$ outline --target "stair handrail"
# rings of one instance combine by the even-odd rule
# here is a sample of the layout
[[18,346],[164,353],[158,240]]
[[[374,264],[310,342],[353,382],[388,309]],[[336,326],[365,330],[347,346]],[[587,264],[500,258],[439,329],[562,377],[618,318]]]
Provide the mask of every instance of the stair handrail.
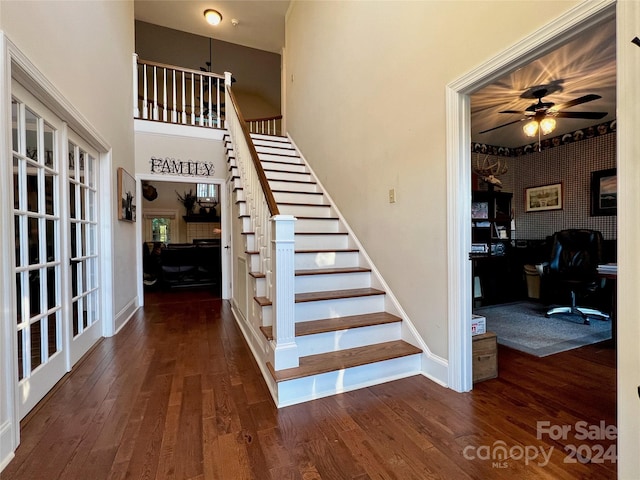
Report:
[[232,107],[227,109],[226,124],[233,142],[235,158],[241,176],[246,205],[249,212],[255,245],[258,249],[261,271],[265,276],[265,294],[272,302],[273,313],[272,317],[273,339],[271,345],[275,370],[297,367],[299,363],[298,347],[295,338],[295,275],[294,256],[295,234],[294,230],[295,216],[281,214],[254,145],[248,128],[231,87],[231,73],[225,73],[226,93]]
[[[278,207],[270,187],[265,173],[252,140],[248,126],[239,108],[237,100],[232,90],[231,85],[226,85],[226,90],[233,107],[233,111],[237,117],[240,128],[247,146],[263,192],[271,215],[278,215],[279,211]],[[239,141],[235,137],[233,141]]]

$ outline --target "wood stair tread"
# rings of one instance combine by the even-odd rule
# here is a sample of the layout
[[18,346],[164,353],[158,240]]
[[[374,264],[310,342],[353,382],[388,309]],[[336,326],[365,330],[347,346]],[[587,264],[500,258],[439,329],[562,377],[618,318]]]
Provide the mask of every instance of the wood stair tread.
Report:
[[338,268],[311,269],[304,269],[296,270],[295,273],[296,276],[314,275],[335,274],[352,273],[371,272],[371,268],[359,267],[342,267]]
[[304,357],[299,358],[299,367],[292,368],[275,371],[271,362],[267,363],[268,368],[276,382],[291,380],[369,364],[421,353],[421,349],[401,340],[377,344]]
[[[311,321],[297,322],[295,326],[295,337],[352,329],[398,322],[402,321],[401,318],[386,312],[377,312],[368,314],[354,315],[342,317],[324,319]],[[268,341],[273,340],[273,326],[265,326],[260,328]]]
[[337,235],[348,235],[348,232],[325,232],[320,231],[316,232],[295,232],[295,235],[301,235],[299,236],[308,235],[316,235],[321,236],[326,235],[324,236]]
[[[321,301],[343,299],[370,296],[384,295],[385,291],[373,288],[368,287],[364,288],[348,289],[301,293],[295,294],[295,303],[301,303],[317,301]],[[261,306],[268,306],[272,305],[272,301],[266,297],[256,297],[253,299]]]

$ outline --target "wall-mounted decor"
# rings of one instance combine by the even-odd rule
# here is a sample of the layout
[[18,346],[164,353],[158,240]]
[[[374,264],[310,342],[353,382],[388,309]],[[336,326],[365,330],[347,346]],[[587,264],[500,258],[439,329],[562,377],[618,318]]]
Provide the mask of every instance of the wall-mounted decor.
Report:
[[136,183],[134,178],[123,168],[119,167],[117,171],[118,199],[118,220],[136,222]]
[[591,216],[617,215],[617,179],[616,168],[591,172]]
[[562,200],[562,183],[557,183],[548,185],[535,187],[525,188],[525,212],[531,212],[563,209]]

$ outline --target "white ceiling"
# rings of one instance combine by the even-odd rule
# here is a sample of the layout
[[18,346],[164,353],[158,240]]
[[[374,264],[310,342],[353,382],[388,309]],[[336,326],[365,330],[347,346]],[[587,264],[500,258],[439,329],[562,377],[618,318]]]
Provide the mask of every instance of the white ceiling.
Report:
[[523,110],[538,101],[530,98],[520,98],[522,94],[537,85],[554,85],[559,87],[558,91],[545,97],[542,102],[552,102],[557,105],[590,94],[599,95],[603,98],[565,109],[566,112],[592,111],[597,112],[607,112],[607,116],[599,120],[587,120],[558,118],[556,129],[548,136],[552,137],[602,123],[616,118],[616,91],[615,22],[611,21],[599,27],[595,27],[578,38],[475,93],[471,97],[471,109],[472,141],[495,146],[510,147],[517,147],[536,142],[538,138],[532,139],[524,135],[522,127],[525,122],[520,122],[482,134],[478,132],[524,118],[522,115],[499,113],[504,110]]
[[[208,1],[198,0],[134,0],[135,19],[149,23],[245,46],[280,54],[284,43],[284,18],[291,0],[212,0]],[[203,13],[207,9],[215,9],[223,15],[223,21],[218,26],[211,26],[205,21]],[[238,20],[238,25],[234,27],[231,22],[232,18]]]
[[[556,91],[545,97],[542,101],[560,104],[590,94],[599,95],[603,98],[566,109],[567,112],[591,111],[607,112],[607,116],[599,120],[585,120],[558,118],[556,130],[549,136],[556,136],[615,119],[616,90],[615,21],[594,28],[567,44],[475,93],[471,97],[471,119],[472,141],[501,147],[517,147],[538,141],[525,136],[522,130],[523,121],[483,134],[479,132],[523,118],[515,114],[500,114],[504,110],[524,110],[537,100],[529,98],[520,98],[523,93],[538,85],[554,85]],[[284,43],[284,18],[291,0],[134,0],[135,18],[145,22],[220,40],[280,54]],[[223,16],[222,24],[214,27],[205,22],[203,12],[208,8],[217,9]],[[235,28],[231,23],[232,18],[239,22]]]

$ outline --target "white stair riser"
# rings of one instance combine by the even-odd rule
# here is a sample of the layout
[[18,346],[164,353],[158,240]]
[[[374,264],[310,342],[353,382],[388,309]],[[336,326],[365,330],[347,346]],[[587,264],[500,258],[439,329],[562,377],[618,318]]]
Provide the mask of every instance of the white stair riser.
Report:
[[281,141],[269,139],[263,139],[253,138],[253,142],[256,147],[264,147],[285,148],[289,148],[289,149],[293,148],[292,144],[288,141]]
[[296,342],[298,346],[299,356],[306,356],[365,346],[372,344],[397,340],[401,340],[401,331],[400,322],[356,328],[296,337]]
[[371,276],[370,272],[355,272],[350,273],[315,275],[297,275],[295,279],[295,293],[305,293],[319,291],[324,291],[344,289],[367,288],[371,286]]
[[338,218],[330,219],[321,219],[301,218],[297,218],[295,222],[295,232],[299,233],[304,232],[338,232],[340,225]]
[[279,408],[356,389],[414,375],[420,373],[421,363],[421,355],[417,354],[337,371],[278,383],[277,403]]
[[246,200],[244,191],[243,189],[239,189],[234,191],[236,201],[244,201]]
[[245,239],[245,250],[248,251],[252,251],[256,250],[255,243],[255,234],[251,233],[247,234],[246,233],[242,235]]
[[278,163],[286,165],[304,165],[300,157],[288,156],[282,156],[273,154],[265,153],[259,153],[258,157],[261,162],[268,163],[266,162],[274,163]]
[[326,318],[333,318],[345,316],[379,312],[384,310],[384,295],[373,295],[375,296],[355,297],[341,299],[307,302],[296,303],[295,308],[295,317],[296,321],[301,321],[316,320]]
[[235,177],[240,177],[240,174],[238,168],[234,166],[231,166],[229,170],[230,174],[230,176]]
[[260,271],[262,271],[261,266],[260,255],[256,253],[250,253],[252,254],[247,254],[249,258],[248,259],[247,263],[250,269],[249,271],[255,272]]
[[268,180],[284,180],[305,181],[310,181],[311,177],[310,173],[294,173],[288,172],[270,171],[266,171],[265,173]]
[[289,182],[274,180],[270,180],[269,183],[271,190],[287,190],[301,192],[315,192],[319,191],[317,184],[306,181],[301,183],[299,182]]
[[327,203],[323,195],[315,193],[298,192],[294,193],[290,192],[284,192],[274,191],[274,197],[277,203],[285,203],[290,202],[297,203],[320,204],[325,204]]
[[309,234],[300,234],[295,236],[295,249],[298,250],[321,249],[344,249],[348,247],[348,235],[342,234],[319,235]]
[[299,157],[299,156],[296,150],[291,148],[286,148],[286,145],[284,146],[285,148],[259,145],[255,145],[256,151],[259,155],[266,154],[272,154],[280,156]]
[[300,205],[295,205],[279,204],[278,207],[281,214],[287,215],[300,216],[323,217],[329,217],[335,214],[329,206]]
[[252,231],[252,227],[251,220],[249,217],[242,217],[242,231],[246,232],[251,231]]
[[287,172],[294,172],[303,173],[308,171],[305,165],[298,163],[291,163],[287,164],[274,161],[275,162],[267,161],[262,161],[261,163],[264,169],[275,170]]
[[360,266],[359,265],[360,260],[358,252],[315,252],[311,253],[295,253],[294,260],[295,269],[333,268],[350,267]]
[[263,277],[259,278],[249,277],[253,279],[253,296],[257,296],[260,297],[265,295],[266,291],[266,279]]

